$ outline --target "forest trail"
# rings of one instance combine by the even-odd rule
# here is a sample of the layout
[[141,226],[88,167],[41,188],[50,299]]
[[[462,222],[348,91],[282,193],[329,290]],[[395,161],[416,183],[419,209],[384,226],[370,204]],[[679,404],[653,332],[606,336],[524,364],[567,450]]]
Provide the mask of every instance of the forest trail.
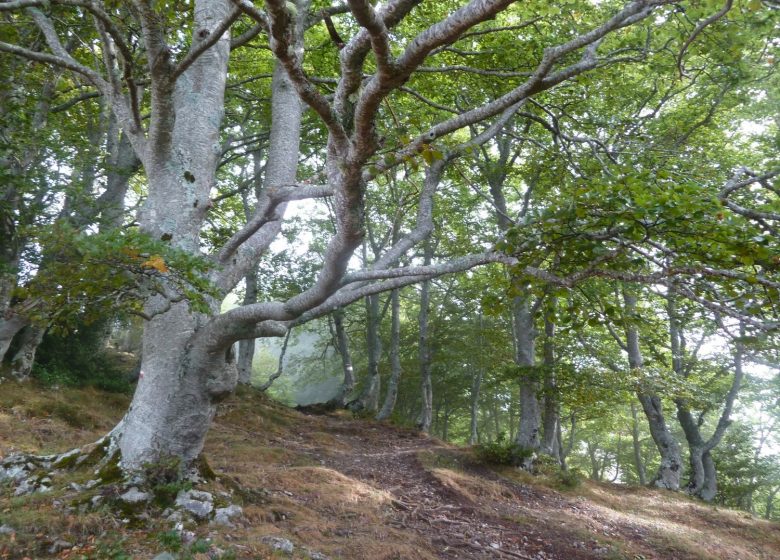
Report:
[[[234,527],[218,527],[204,523],[189,528],[194,537],[241,560],[274,558],[348,560],[522,559],[543,560],[775,560],[780,557],[780,526],[737,511],[718,509],[669,492],[587,481],[572,490],[556,489],[554,476],[534,476],[509,468],[489,468],[477,462],[472,452],[419,434],[413,430],[351,417],[348,413],[306,414],[278,405],[253,391],[244,391],[221,404],[204,453],[219,479],[202,487],[217,496],[230,492],[236,483],[247,492],[233,498],[243,506],[243,519]],[[72,482],[84,483],[92,472],[63,474],[50,493],[16,497],[0,487],[0,523],[14,528],[13,540],[0,533],[0,558],[117,559],[148,560],[171,548],[171,524],[152,511],[138,527],[109,514],[63,508],[85,497],[70,488]],[[16,450],[52,452],[93,441],[121,416],[127,398],[85,390],[42,391],[33,387],[4,385],[0,398],[0,457]],[[296,547],[290,555],[273,550],[268,538],[284,539]],[[212,559],[224,556],[182,553],[175,558]],[[68,542],[72,547],[49,553],[56,542]]]
[[[554,490],[534,477],[512,469],[490,469],[476,462],[471,452],[403,428],[367,420],[353,419],[343,413],[321,415],[290,413],[295,422],[294,437],[270,436],[267,443],[284,448],[324,470],[337,473],[347,482],[383,497],[377,515],[362,518],[359,512],[346,512],[346,522],[331,532],[353,540],[336,549],[335,558],[396,558],[578,560],[584,559],[677,560],[713,558],[770,560],[780,558],[780,526],[760,523],[772,531],[763,536],[774,544],[767,548],[755,542],[756,529],[743,512],[715,513],[715,509],[678,495],[641,488],[587,482],[581,487],[567,492]],[[288,494],[287,499],[306,506],[315,515],[327,516],[333,509],[316,495]],[[386,545],[370,552],[358,543],[374,539]],[[396,540],[414,542],[413,550],[396,547]]]

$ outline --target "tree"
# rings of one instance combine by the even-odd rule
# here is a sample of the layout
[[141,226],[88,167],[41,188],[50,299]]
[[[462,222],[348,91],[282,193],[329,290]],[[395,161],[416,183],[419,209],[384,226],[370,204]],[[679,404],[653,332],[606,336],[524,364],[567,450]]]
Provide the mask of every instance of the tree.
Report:
[[[479,0],[423,6],[415,0],[392,0],[380,7],[358,0],[320,11],[306,1],[267,0],[264,12],[245,0],[196,0],[189,10],[175,12],[169,4],[135,0],[127,5],[105,6],[89,0],[14,0],[0,5],[19,29],[0,43],[2,52],[69,71],[72,80],[91,86],[90,93],[104,98],[141,162],[149,186],[138,220],[142,235],[206,263],[209,272],[201,273],[214,286],[197,306],[186,300],[179,285],[167,279],[172,267],[156,259],[156,288],[141,297],[145,319],[142,374],[129,411],[109,436],[128,470],[172,455],[188,466],[199,454],[217,403],[234,389],[238,378],[232,344],[241,339],[285,335],[289,328],[369,295],[490,262],[516,262],[504,253],[490,249],[436,263],[398,267],[399,259],[429,236],[434,226],[430,212],[440,181],[427,180],[419,193],[417,221],[363,271],[349,271],[349,261],[365,237],[365,208],[375,178],[412,162],[425,165],[430,175],[495,133],[530,98],[600,68],[641,60],[647,48],[643,21],[662,28],[670,41],[681,38],[674,26],[674,4],[667,0],[583,3],[557,24],[560,8],[543,3],[524,6],[507,0]],[[226,82],[240,48],[265,33],[275,60],[271,90],[271,128],[263,191],[249,220],[207,253],[202,247],[221,155]],[[334,228],[315,282],[285,299],[264,299],[221,313],[220,300],[253,270],[279,234],[289,201],[332,197]],[[523,57],[508,86],[497,74],[491,84],[479,83],[464,94],[453,93],[448,104],[467,105],[452,112],[445,105],[414,119],[427,99],[413,88],[410,94],[418,101],[400,104],[415,125],[408,131],[392,131],[392,101],[416,84],[416,73],[441,54],[441,71],[454,72],[447,58],[460,56],[451,44],[484,36],[497,42],[506,57]],[[329,59],[338,71],[320,81],[311,76],[306,57],[307,43],[324,16],[348,13],[339,22],[353,34],[343,47],[333,45]],[[326,138],[319,152],[321,169],[297,183],[302,105],[313,111]],[[89,14],[94,25],[86,43],[69,51],[66,19],[74,13]],[[231,42],[230,29],[245,15],[253,21]],[[480,133],[463,143],[456,132],[471,125]],[[44,37],[47,48],[29,41],[30,24]],[[179,44],[183,29],[190,36],[189,44]],[[683,52],[702,29],[696,29]]]

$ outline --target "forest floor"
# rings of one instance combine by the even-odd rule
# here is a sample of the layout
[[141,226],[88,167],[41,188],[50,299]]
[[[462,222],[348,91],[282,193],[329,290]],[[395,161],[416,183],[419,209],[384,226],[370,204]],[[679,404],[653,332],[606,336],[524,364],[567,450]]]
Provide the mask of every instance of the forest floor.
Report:
[[[149,559],[166,550],[181,558],[310,558],[391,560],[434,559],[535,559],[542,560],[617,559],[625,560],[686,559],[780,559],[780,526],[742,512],[712,507],[669,492],[586,481],[574,489],[557,489],[555,477],[533,476],[507,468],[488,468],[478,463],[469,449],[458,448],[402,428],[354,418],[345,413],[305,414],[279,406],[252,391],[243,391],[221,405],[204,453],[219,477],[204,488],[216,494],[238,488],[246,490],[232,499],[243,506],[243,519],[233,529],[205,524],[192,527],[194,543],[184,548],[171,523],[151,514],[129,523],[106,509],[80,512],[71,505],[82,499],[70,483],[84,484],[94,473],[74,471],[58,476],[50,492],[14,497],[10,487],[0,487],[0,558]],[[111,428],[127,406],[128,397],[77,389],[48,390],[4,381],[0,387],[0,458],[17,451],[50,453],[91,442]],[[268,538],[276,536],[296,545],[291,554],[274,550]]]

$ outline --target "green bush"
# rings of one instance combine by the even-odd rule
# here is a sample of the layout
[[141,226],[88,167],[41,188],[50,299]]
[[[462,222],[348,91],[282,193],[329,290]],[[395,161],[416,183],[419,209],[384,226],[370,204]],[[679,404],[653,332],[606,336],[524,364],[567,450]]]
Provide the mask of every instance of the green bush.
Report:
[[584,477],[582,473],[579,469],[571,469],[569,470],[561,470],[555,475],[558,487],[565,489],[572,489],[578,487],[582,482]]
[[496,441],[475,446],[475,449],[478,460],[484,463],[496,465],[506,465],[517,466],[521,464],[533,454],[532,450],[521,446],[512,441],[506,441],[504,437],[499,437]]

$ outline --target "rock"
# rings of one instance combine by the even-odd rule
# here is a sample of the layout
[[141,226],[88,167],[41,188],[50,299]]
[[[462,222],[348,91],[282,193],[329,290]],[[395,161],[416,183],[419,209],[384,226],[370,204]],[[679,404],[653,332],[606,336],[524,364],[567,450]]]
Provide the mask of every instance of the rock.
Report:
[[286,554],[292,554],[294,550],[294,544],[289,540],[284,538],[273,536],[266,536],[261,539],[261,541],[271,547],[273,550],[282,552]]
[[91,489],[98,485],[100,483],[96,480],[90,480],[86,482],[84,486],[84,489]]
[[16,464],[18,465],[12,465],[8,467],[0,467],[0,481],[11,479],[18,482],[25,477],[26,473],[24,466]]
[[190,490],[179,492],[176,499],[175,504],[182,509],[190,513],[196,518],[200,520],[207,519],[214,508],[212,502],[213,498],[210,493]]
[[307,555],[310,560],[329,560],[331,559],[327,556],[319,552],[313,551],[307,551]]
[[169,553],[168,552],[164,552],[164,553],[159,554],[152,559],[154,560],[176,560],[176,557]]
[[14,492],[14,496],[20,496],[31,493],[35,491],[35,486],[34,482],[33,482],[28,479],[23,479],[18,485]]
[[91,504],[93,508],[97,508],[100,505],[103,500],[103,496],[99,495],[98,495],[91,497]]
[[166,519],[174,524],[182,522],[183,518],[183,515],[181,511],[177,510],[173,511],[172,511],[166,515],[165,516]]
[[216,509],[215,515],[212,523],[216,525],[221,525],[227,527],[235,527],[233,522],[236,518],[240,517],[243,512],[242,507],[235,505],[231,505],[227,507]]
[[67,541],[61,539],[57,539],[48,549],[49,554],[56,554],[61,551],[73,548],[73,544]]
[[208,518],[213,509],[213,505],[208,502],[203,502],[195,500],[188,500],[177,500],[177,505],[191,514],[196,518],[200,520],[204,520]]
[[8,525],[4,524],[0,526],[0,535],[12,535],[16,532],[14,528]]
[[196,540],[196,536],[195,532],[186,530],[181,530],[181,537],[182,543],[186,546],[190,545]]
[[125,493],[120,496],[120,499],[125,502],[131,504],[136,504],[149,501],[151,498],[150,494],[138,490],[138,488],[133,486],[128,489]]
[[208,502],[213,502],[213,497],[211,493],[203,491],[194,490],[184,491],[184,494],[187,498],[199,501]]
[[69,488],[77,492],[81,492],[84,488],[84,487],[77,483],[73,482],[69,483]]

